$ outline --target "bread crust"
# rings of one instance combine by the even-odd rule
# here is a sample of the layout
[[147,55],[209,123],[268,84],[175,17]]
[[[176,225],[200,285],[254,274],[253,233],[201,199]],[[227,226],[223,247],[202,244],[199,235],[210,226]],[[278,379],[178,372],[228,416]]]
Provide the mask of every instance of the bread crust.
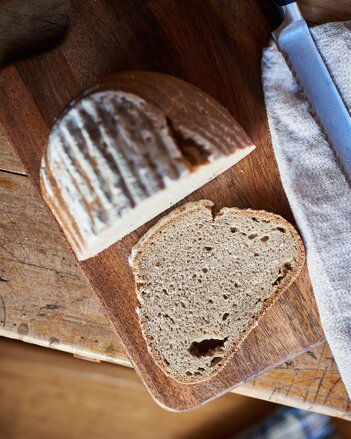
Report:
[[[186,380],[174,375],[157,353],[149,348],[148,336],[141,325],[142,332],[150,353],[155,359],[158,365],[168,376],[177,381],[184,384],[194,384],[212,379],[225,365],[240,347],[243,342],[257,325],[260,320],[278,299],[282,294],[296,279],[304,266],[305,260],[305,251],[303,242],[300,236],[296,230],[289,222],[279,215],[262,210],[232,208],[224,207],[217,214],[213,215],[213,219],[218,216],[225,214],[241,217],[255,217],[269,221],[273,221],[291,232],[295,242],[297,250],[296,262],[292,270],[285,276],[277,289],[263,305],[259,313],[255,315],[247,328],[246,333],[240,337],[235,345],[230,347],[228,351],[219,365],[213,368],[213,373],[205,377],[197,376],[190,380]],[[129,259],[129,263],[136,279],[138,274],[138,266],[142,253],[146,246],[150,245],[161,232],[172,224],[176,223],[179,219],[187,216],[191,216],[194,211],[199,210],[208,210],[212,211],[214,204],[210,199],[186,203],[176,208],[171,212],[163,217],[142,236],[132,249]],[[138,298],[138,289],[136,284],[135,290]]]
[[[58,119],[51,131],[48,144],[44,151],[41,166],[41,189],[43,197],[61,226],[74,252],[79,260],[90,258],[153,218],[240,160],[254,149],[252,142],[244,131],[225,108],[208,95],[189,83],[165,74],[146,72],[120,72],[104,79],[74,100]],[[171,197],[162,197],[164,191],[173,190]],[[142,205],[143,214],[136,211]]]

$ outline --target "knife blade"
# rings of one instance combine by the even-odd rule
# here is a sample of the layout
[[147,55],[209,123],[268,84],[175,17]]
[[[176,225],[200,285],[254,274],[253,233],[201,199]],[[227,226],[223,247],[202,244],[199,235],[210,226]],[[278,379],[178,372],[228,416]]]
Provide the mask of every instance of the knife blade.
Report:
[[300,11],[297,3],[293,0],[273,0],[283,14],[283,22],[272,34],[277,46],[284,56],[301,90],[312,110],[312,114],[322,129],[329,143],[333,147],[336,154],[339,159],[347,177],[351,182],[351,117],[324,61],[317,47],[309,28]]

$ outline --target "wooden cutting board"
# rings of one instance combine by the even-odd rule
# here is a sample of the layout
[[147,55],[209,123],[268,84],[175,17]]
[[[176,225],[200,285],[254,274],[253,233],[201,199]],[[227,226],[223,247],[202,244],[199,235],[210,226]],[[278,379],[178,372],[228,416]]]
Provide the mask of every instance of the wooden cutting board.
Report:
[[[294,221],[279,179],[269,136],[260,77],[260,64],[262,49],[268,43],[271,29],[276,25],[277,16],[269,1],[257,0],[84,0],[71,0],[71,28],[67,38],[57,49],[19,62],[0,71],[0,120],[34,182],[38,186],[41,153],[54,120],[73,97],[105,75],[122,70],[146,70],[167,73],[188,81],[201,88],[227,107],[256,143],[258,149],[235,167],[187,198],[187,201],[208,198],[213,200],[219,208],[226,206],[248,207],[272,211]],[[137,304],[132,275],[127,262],[131,247],[156,219],[99,255],[78,264],[90,281],[103,308],[113,327],[120,337],[138,373],[157,402],[167,408],[179,411],[193,408],[225,392],[241,383],[321,342],[324,338],[306,269],[295,283],[267,313],[258,326],[248,337],[239,350],[216,377],[206,382],[192,385],[180,384],[165,375],[152,359],[141,334],[135,309]]]

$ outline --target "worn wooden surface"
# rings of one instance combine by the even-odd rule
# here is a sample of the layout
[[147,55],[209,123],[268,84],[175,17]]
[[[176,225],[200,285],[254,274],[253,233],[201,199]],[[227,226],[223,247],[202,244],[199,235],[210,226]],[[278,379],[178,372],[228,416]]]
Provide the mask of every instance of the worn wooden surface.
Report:
[[[2,137],[0,144],[0,193],[1,216],[0,223],[0,335],[72,353],[77,357],[126,365],[131,365],[118,339],[113,332],[94,296],[93,290],[77,268],[73,257],[64,244],[57,228],[53,227],[47,211],[32,184],[24,174],[24,169],[6,138]],[[252,381],[237,388],[236,392],[259,398],[316,411],[351,420],[350,403],[336,366],[327,344],[323,344],[264,374]]]
[[[3,301],[3,334],[20,337],[30,341],[75,352],[80,355],[117,362],[127,360],[121,354],[121,346],[112,333],[107,331],[108,327],[92,297],[91,289],[76,267],[70,254],[65,248],[57,229],[51,225],[50,219],[35,194],[25,195],[29,189],[23,176],[0,173],[3,203],[1,237],[1,256],[4,261],[1,265],[1,293]],[[302,376],[310,363],[303,360],[301,370],[297,359],[289,366],[285,366],[281,386],[271,389],[273,393],[272,399],[292,395],[291,404],[301,404],[307,406],[314,400],[317,411],[335,405],[334,413],[340,416],[348,416],[347,411],[348,400],[337,372],[330,365],[326,367],[325,352],[321,353],[307,374]],[[35,88],[33,76],[29,72],[35,73],[35,60],[30,60],[3,71],[1,77],[2,89],[12,99],[6,103],[17,109],[16,116],[22,122],[10,134],[11,141],[15,143],[26,137],[28,149],[36,145],[37,139],[44,139],[47,131],[47,123],[55,114],[55,108],[44,112],[42,106],[50,100],[43,87]],[[259,188],[251,188],[250,194],[245,192],[249,183],[248,172],[252,165],[250,160],[241,167],[242,174],[233,178],[239,192],[244,198],[242,203],[251,204],[250,199]],[[260,206],[282,213],[287,209],[286,201],[282,198],[281,189],[277,189],[275,195],[272,186],[271,191],[265,193]],[[62,51],[58,50],[39,58],[41,63],[50,61],[51,71],[41,73],[53,81],[55,63],[62,63]],[[60,90],[63,96],[52,95],[50,99],[58,108],[58,103],[73,94],[72,81],[67,81]],[[7,154],[0,168],[22,172],[21,167],[11,156],[7,147]],[[267,396],[267,390],[260,393],[260,378],[254,381],[254,390],[247,390],[255,394]],[[249,124],[247,128],[252,130],[257,143],[264,134],[255,132],[255,127]],[[301,382],[306,382],[307,394],[299,396]],[[286,297],[281,305],[282,313],[288,309],[289,301]],[[84,76],[77,66],[75,76],[81,75],[80,84],[84,84]],[[68,43],[66,47],[66,61],[72,48]],[[2,119],[11,120],[11,110]],[[34,166],[38,153],[32,156]],[[266,390],[268,379],[261,388]],[[11,89],[11,85],[16,84],[16,90]],[[24,201],[29,195],[29,203]],[[32,272],[25,274],[27,268]],[[42,275],[45,279],[41,284]],[[17,296],[17,291],[23,292]],[[289,381],[289,377],[296,377]]]

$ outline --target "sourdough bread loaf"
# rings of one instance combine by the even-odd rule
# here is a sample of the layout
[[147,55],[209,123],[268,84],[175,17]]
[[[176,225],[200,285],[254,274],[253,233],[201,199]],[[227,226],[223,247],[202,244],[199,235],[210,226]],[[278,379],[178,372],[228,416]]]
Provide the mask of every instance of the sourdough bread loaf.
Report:
[[254,149],[252,143],[240,126],[221,105],[197,88],[181,80],[162,74],[143,72],[125,72],[111,76],[76,99],[57,121],[52,130],[42,159],[41,182],[43,196],[63,229],[78,259],[83,260],[93,256],[117,241],[230,167]]
[[211,201],[205,200],[183,205],[164,217],[143,236],[133,249],[130,258],[130,264],[134,273],[139,304],[138,312],[142,331],[150,352],[160,367],[169,375],[181,382],[194,382],[206,379],[214,375],[247,336],[263,314],[296,277],[304,264],[304,247],[299,235],[289,223],[279,216],[268,212],[225,208],[213,217]]

